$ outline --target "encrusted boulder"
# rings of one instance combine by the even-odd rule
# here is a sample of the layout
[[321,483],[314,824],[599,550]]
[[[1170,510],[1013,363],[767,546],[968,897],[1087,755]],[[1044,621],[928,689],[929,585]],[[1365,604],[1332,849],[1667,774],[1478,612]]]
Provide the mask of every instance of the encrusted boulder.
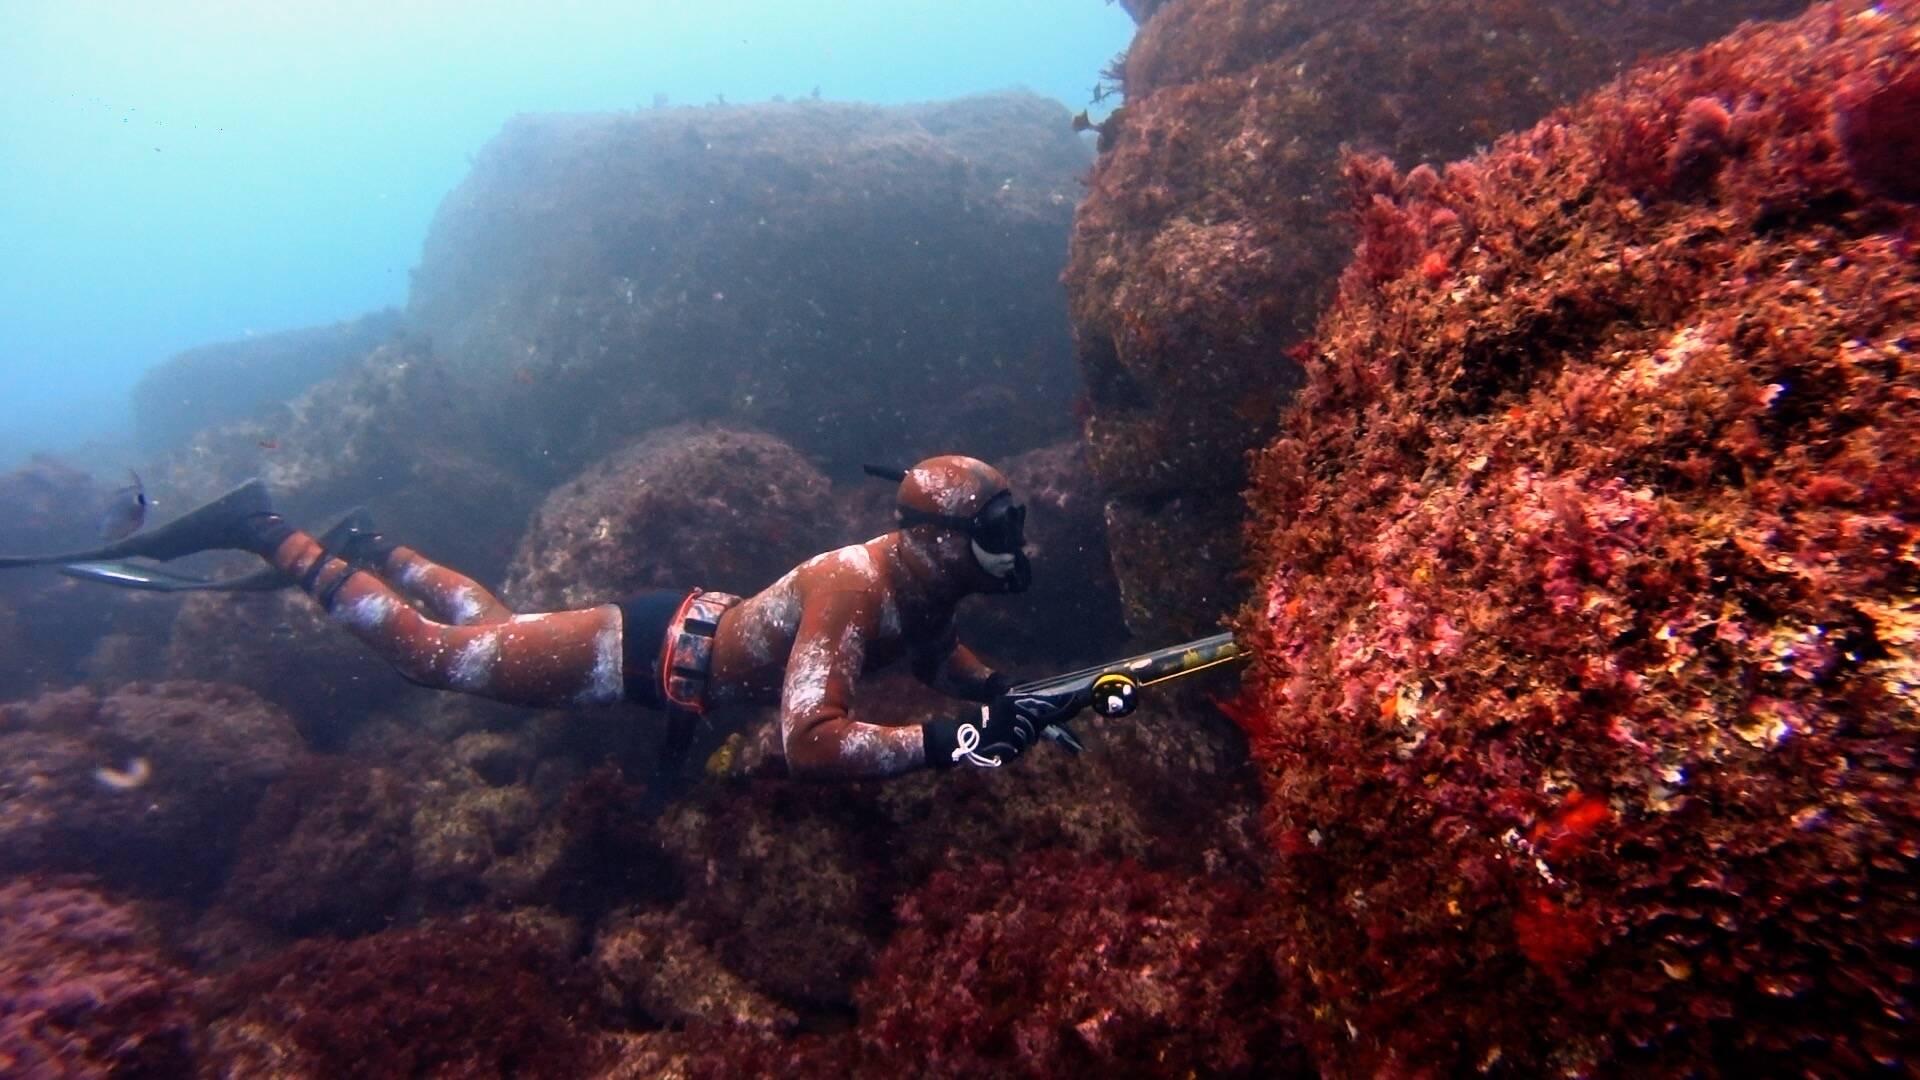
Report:
[[312,527],[353,505],[367,505],[386,534],[481,580],[492,580],[504,565],[525,515],[551,474],[543,463],[514,458],[489,433],[461,376],[421,338],[404,336],[375,349],[287,403],[197,434],[184,446],[166,455],[148,479],[165,503],[184,509],[213,497],[253,476],[265,479],[277,508],[293,522]]
[[552,492],[532,516],[510,568],[504,595],[517,610],[536,611],[613,602],[648,588],[706,588],[751,595],[812,554],[866,537],[843,535],[827,479],[790,445],[763,433],[689,424],[657,432],[599,462]]
[[798,1021],[794,1014],[766,997],[721,965],[688,922],[666,912],[628,912],[609,917],[597,931],[590,960],[602,1001],[617,1013],[661,1024],[700,1023],[775,1031],[791,1029]]
[[476,917],[384,932],[345,942],[321,939],[302,943],[273,958],[226,975],[205,994],[210,1015],[208,1062],[222,1074],[321,1078],[345,1075],[410,1076],[583,1075],[602,1055],[591,1020],[589,986],[565,957],[565,943],[554,935],[499,917]]
[[305,752],[290,720],[276,708],[241,688],[209,683],[134,684],[106,697],[80,689],[0,707],[0,868],[86,871],[148,894],[197,895],[214,884],[234,853],[237,837],[267,785],[284,774]]
[[1134,632],[1175,639],[1206,631],[1236,602],[1237,551],[1222,541],[1243,518],[1244,456],[1273,435],[1279,409],[1300,383],[1298,361],[1287,352],[1311,329],[1351,248],[1339,161],[1347,144],[1383,151],[1406,166],[1457,158],[1598,84],[1625,58],[1707,40],[1742,18],[1799,11],[1801,0],[1700,0],[1682,5],[1571,0],[1524,4],[1493,0],[1329,4],[1256,0],[1178,0],[1160,6],[1135,39],[1120,73],[1126,103],[1101,125],[1101,153],[1075,221],[1068,284],[1076,348],[1088,395],[1084,427],[1099,484],[1115,498],[1110,537]]
[[862,1075],[897,1075],[901,1069],[924,1076],[1152,1074],[1268,1077],[1313,1075],[1294,1043],[1288,1020],[1276,1007],[1274,959],[1284,951],[1254,897],[1239,885],[1056,854],[999,864],[976,864],[942,872],[898,905],[899,927],[860,992]]
[[840,469],[967,444],[983,455],[1022,450],[1065,435],[1073,375],[1057,269],[1088,153],[1060,104],[1023,92],[893,108],[814,101],[515,118],[478,154],[473,171],[440,207],[415,276],[408,315],[497,412],[494,437],[570,472],[656,428],[695,418],[767,430]]
[[410,823],[414,793],[395,772],[335,758],[315,758],[274,783],[266,792],[240,839],[239,853],[224,885],[223,906],[288,933],[355,932],[380,926],[408,885],[411,856]]
[[1241,626],[1259,660],[1241,716],[1263,777],[1278,862],[1269,885],[1288,940],[1286,984],[1306,1040],[1328,1073],[1841,1073],[1912,1071],[1920,872],[1914,769],[1920,746],[1920,280],[1913,253],[1920,211],[1899,181],[1920,139],[1920,7],[1847,1],[1644,68],[1569,110],[1442,172],[1351,163],[1364,234],[1335,306],[1307,352],[1308,385],[1255,468],[1257,591]]
[[319,748],[337,748],[369,712],[398,702],[425,703],[431,692],[411,686],[386,663],[335,620],[329,619],[316,602],[299,589],[291,587],[276,593],[196,593],[181,601],[162,654],[169,678],[215,681],[243,686],[292,713],[305,737]]
[[202,1041],[194,1013],[188,975],[161,955],[153,929],[139,913],[88,888],[19,879],[0,884],[0,1072],[17,1077],[193,1076]]
[[178,446],[202,430],[249,417],[258,410],[286,402],[376,348],[400,330],[399,312],[388,309],[336,324],[256,336],[190,348],[148,369],[131,390],[136,437],[145,448],[156,451]]
[[662,849],[678,867],[685,895],[677,913],[713,944],[720,961],[759,990],[787,1004],[812,1008],[844,1007],[879,942],[877,928],[887,909],[885,870],[872,859],[862,832],[861,793],[822,785],[762,780],[739,786],[705,789],[666,808],[656,827]]

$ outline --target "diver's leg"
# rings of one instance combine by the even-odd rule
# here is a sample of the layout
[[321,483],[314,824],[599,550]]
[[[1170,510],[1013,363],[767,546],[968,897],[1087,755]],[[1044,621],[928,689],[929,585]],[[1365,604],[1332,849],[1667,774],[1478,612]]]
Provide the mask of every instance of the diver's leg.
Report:
[[410,597],[423,603],[436,618],[453,625],[470,625],[502,623],[512,618],[515,613],[479,583],[454,570],[431,561],[413,549],[396,543],[376,532],[364,531],[357,533],[337,550],[357,564],[374,570]]
[[323,608],[410,680],[429,687],[457,690],[517,704],[540,705],[613,702],[623,699],[621,613],[617,605],[530,615],[513,615],[503,622],[457,626],[431,621],[408,605],[402,596],[375,575],[329,553],[309,534],[290,530],[276,545],[269,561],[300,584]]
[[439,618],[456,625],[494,624],[508,621],[516,614],[481,584],[450,568],[433,562],[407,546],[395,544],[381,565],[382,576],[395,583],[408,595],[423,602]]

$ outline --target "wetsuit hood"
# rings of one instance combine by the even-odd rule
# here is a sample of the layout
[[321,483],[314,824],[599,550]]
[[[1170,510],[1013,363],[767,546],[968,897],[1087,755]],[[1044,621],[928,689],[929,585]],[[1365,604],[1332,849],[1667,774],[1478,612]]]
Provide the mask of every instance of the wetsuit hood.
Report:
[[898,481],[895,514],[903,531],[927,525],[944,535],[936,546],[946,553],[936,559],[946,573],[953,574],[964,591],[984,593],[1019,593],[1029,588],[1032,568],[1024,551],[1025,506],[1016,499],[1004,474],[984,461],[961,455],[940,455],[923,460],[905,471],[866,467],[870,474]]

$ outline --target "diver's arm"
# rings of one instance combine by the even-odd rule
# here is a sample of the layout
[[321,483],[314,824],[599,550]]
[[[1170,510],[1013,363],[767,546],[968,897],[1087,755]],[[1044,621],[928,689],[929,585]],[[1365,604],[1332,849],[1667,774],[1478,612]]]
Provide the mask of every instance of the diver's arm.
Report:
[[781,735],[786,760],[792,776],[811,779],[861,779],[891,776],[921,768],[925,763],[924,738],[918,727],[890,727],[861,723],[850,716],[853,688],[863,666],[866,639],[876,631],[877,621],[870,598],[859,592],[834,591],[807,598],[787,666],[781,706]]
[[992,670],[959,640],[950,622],[946,632],[935,644],[916,654],[913,665],[914,674],[927,685],[947,695],[983,704],[991,702],[1012,684],[1012,678]]

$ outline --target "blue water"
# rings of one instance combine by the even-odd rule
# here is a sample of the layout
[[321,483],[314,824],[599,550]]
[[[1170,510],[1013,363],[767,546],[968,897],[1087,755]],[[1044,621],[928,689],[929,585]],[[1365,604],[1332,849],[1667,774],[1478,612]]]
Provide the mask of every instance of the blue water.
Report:
[[1122,9],[1094,0],[843,0],[805,4],[749,0],[558,3],[350,2],[89,2],[0,0],[0,414],[0,469],[34,450],[56,450],[111,464],[128,420],[126,392],[144,368],[187,346],[333,321],[404,301],[409,275],[437,203],[465,172],[470,155],[513,113],[650,107],[661,93],[674,105],[809,96],[880,103],[941,99],[1020,84],[1082,109],[1101,66],[1127,45],[1133,27]]

